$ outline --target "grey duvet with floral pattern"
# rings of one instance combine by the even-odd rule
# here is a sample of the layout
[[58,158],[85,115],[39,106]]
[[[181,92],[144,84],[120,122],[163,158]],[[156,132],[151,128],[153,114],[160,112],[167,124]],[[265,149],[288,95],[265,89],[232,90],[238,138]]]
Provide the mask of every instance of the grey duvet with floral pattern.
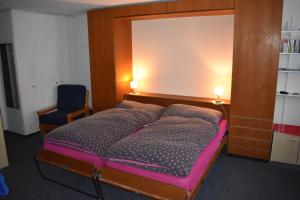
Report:
[[213,138],[217,131],[215,124],[205,120],[194,118],[187,118],[176,116],[168,116],[166,117],[162,117],[148,126],[129,136],[121,140],[108,149],[105,157],[112,161],[140,168],[151,171],[183,177],[189,175],[191,169],[199,154]]

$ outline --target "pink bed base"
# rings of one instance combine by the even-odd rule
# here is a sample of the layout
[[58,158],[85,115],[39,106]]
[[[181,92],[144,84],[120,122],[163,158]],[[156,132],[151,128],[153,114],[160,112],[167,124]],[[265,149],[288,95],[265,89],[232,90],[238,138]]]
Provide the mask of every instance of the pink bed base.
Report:
[[116,169],[151,179],[156,180],[183,188],[190,191],[195,187],[200,179],[204,174],[209,165],[211,159],[218,148],[227,129],[227,124],[226,120],[221,120],[219,123],[219,130],[213,139],[202,152],[199,156],[193,167],[189,176],[185,177],[180,177],[164,174],[148,171],[134,167],[114,162],[109,160],[105,160],[101,158],[94,154],[79,150],[66,147],[60,145],[45,141],[43,147],[47,150],[66,156],[89,163],[94,164],[98,168],[104,166]]
[[62,146],[57,144],[53,144],[49,142],[45,141],[43,145],[44,149],[60,154],[65,156],[79,160],[84,161],[88,163],[96,165],[95,166],[95,167],[99,168],[105,165],[106,164],[106,160],[103,159],[94,154],[86,152],[87,151],[82,151],[75,149],[74,149],[67,147]]
[[108,167],[122,171],[123,171],[137,175],[162,182],[180,187],[190,191],[195,187],[200,179],[205,173],[208,167],[209,167],[209,163],[214,154],[218,148],[227,130],[227,123],[224,119],[219,122],[219,130],[213,139],[202,152],[199,156],[194,165],[189,176],[185,177],[180,177],[159,173],[148,171],[138,168],[118,163],[108,160],[105,167]]

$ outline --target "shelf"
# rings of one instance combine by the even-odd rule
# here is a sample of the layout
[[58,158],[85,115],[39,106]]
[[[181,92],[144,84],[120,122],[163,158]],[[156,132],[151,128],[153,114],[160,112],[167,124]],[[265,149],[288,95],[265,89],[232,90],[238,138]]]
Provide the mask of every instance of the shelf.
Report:
[[296,30],[298,31],[283,31],[280,33],[285,34],[300,34],[300,30]]
[[299,69],[295,70],[290,70],[286,69],[288,70],[283,70],[279,69],[278,71],[284,73],[299,73],[300,71],[300,69],[298,70]]
[[293,97],[300,97],[300,95],[286,94],[284,94],[276,93],[276,96],[280,96]]
[[[200,97],[196,97],[173,95],[165,94],[151,93],[141,92],[138,94],[132,94],[130,93],[125,95],[127,100],[127,98],[132,100],[137,99],[145,99],[149,98],[153,100],[153,99],[160,100],[174,101],[175,102],[179,100],[182,102],[188,102],[190,101],[195,102],[199,102],[212,104],[212,101],[217,99]],[[226,100],[222,99],[223,102],[224,100],[224,104],[222,105],[230,105],[230,100]]]
[[300,55],[300,53],[280,53],[280,55]]

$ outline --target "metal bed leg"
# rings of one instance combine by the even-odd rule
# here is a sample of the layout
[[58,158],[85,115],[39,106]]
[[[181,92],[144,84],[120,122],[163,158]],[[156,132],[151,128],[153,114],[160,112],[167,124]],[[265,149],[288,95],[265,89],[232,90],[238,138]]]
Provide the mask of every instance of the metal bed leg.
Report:
[[94,176],[94,180],[93,178],[94,182],[96,188],[96,186],[98,187],[98,191],[100,195],[101,199],[105,200],[104,196],[103,195],[102,188],[100,184],[100,171],[97,171],[95,168]]
[[[75,191],[88,196],[95,198],[104,200],[104,198],[100,185],[96,184],[98,183],[98,180],[94,178],[99,176],[100,175],[95,176],[96,169],[92,177],[92,181],[96,192],[96,195],[88,193],[84,191],[80,190],[76,188],[63,183],[57,181],[53,179],[46,177],[43,172],[40,166],[39,162],[35,155],[34,160],[34,161],[40,174],[42,178],[53,183],[57,184],[61,186]],[[43,162],[44,161],[39,161],[41,162]],[[54,167],[56,167],[55,165]],[[64,170],[66,170],[65,168]]]

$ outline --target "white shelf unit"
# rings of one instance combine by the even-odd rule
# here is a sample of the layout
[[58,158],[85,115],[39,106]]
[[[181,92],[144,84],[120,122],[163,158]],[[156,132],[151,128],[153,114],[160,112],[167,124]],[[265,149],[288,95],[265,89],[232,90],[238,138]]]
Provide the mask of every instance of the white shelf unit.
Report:
[[[281,52],[279,61],[276,100],[274,118],[274,124],[280,125],[283,128],[274,132],[271,157],[271,161],[283,162],[293,164],[299,164],[300,160],[298,156],[300,151],[300,134],[293,135],[285,134],[289,131],[284,127],[296,127],[296,130],[300,130],[300,95],[293,93],[300,93],[300,53],[298,48],[296,48],[295,52]],[[300,7],[300,1],[292,0],[284,0],[283,21],[282,27],[285,27],[286,23],[289,23],[288,29],[281,32],[282,39],[291,40],[300,40],[300,13],[293,8]],[[280,91],[285,91],[289,94],[281,94]]]
[[[279,124],[286,124],[291,125],[300,126],[300,95],[295,93],[300,93],[300,53],[280,53],[280,61],[278,69],[278,75],[276,99],[275,115],[274,119],[274,123]],[[285,91],[289,94],[281,94],[280,91]],[[300,33],[299,38],[300,40]]]
[[[300,93],[300,53],[280,53],[280,62],[278,70],[278,74],[277,91],[277,96],[284,96],[289,97],[300,96],[297,94],[292,94],[295,93]],[[289,93],[290,94],[281,94],[280,91],[285,91]],[[296,55],[291,57],[290,55]],[[299,38],[300,40],[300,36],[299,34]],[[300,125],[300,120],[299,123]]]

